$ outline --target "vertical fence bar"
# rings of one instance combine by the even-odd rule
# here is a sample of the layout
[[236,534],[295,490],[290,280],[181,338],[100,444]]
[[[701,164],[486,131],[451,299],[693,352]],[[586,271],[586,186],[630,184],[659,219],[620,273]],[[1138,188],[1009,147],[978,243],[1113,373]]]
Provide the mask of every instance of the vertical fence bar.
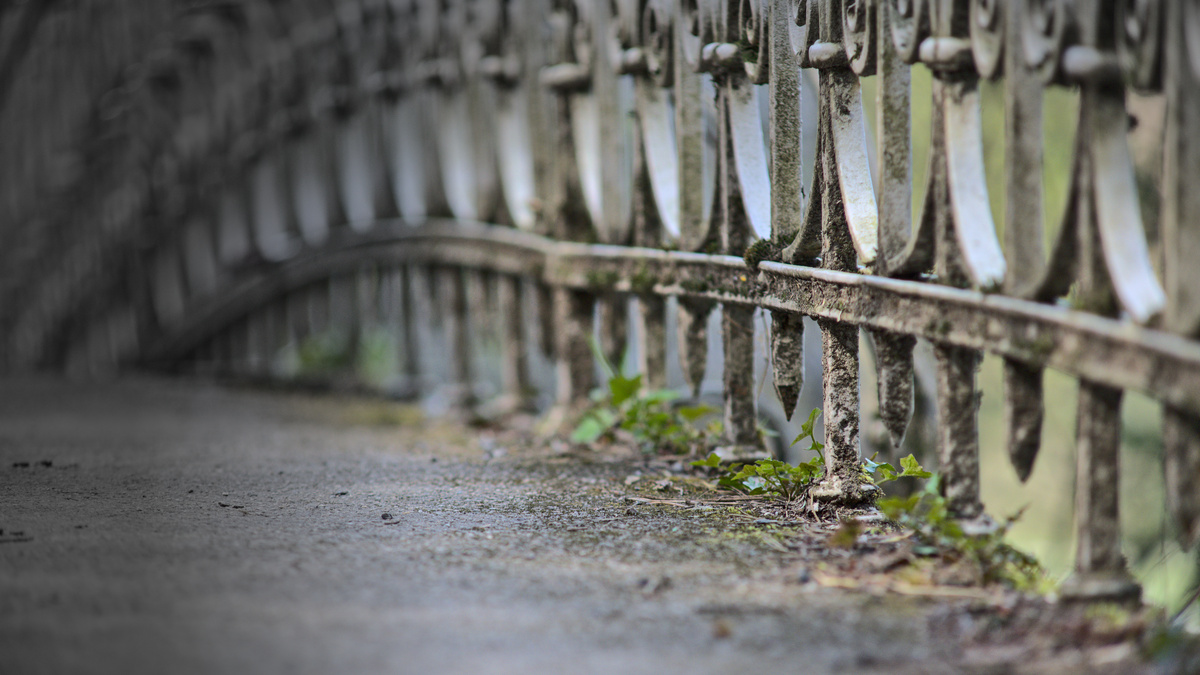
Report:
[[[636,180],[634,186],[634,243],[641,247],[660,248],[665,240],[663,218],[674,217],[678,228],[678,173],[674,174],[674,181],[665,181],[664,190],[674,190],[675,194],[665,198],[662,207],[658,203],[652,182],[648,147],[650,143],[669,143],[670,139],[653,139],[648,136],[648,125],[639,121],[639,135],[644,142],[635,146]],[[636,296],[635,338],[637,347],[637,369],[642,375],[644,389],[653,390],[666,388],[666,305],[665,298],[640,287]],[[657,83],[646,77],[638,81],[638,96],[644,96],[649,89],[658,97],[665,97],[668,92],[657,88]],[[660,209],[673,209],[671,214],[660,214]],[[643,35],[643,42],[649,37]],[[677,165],[672,166],[677,171]]]
[[328,298],[330,281],[327,279],[311,284],[306,291],[309,332],[309,337],[313,338],[321,336],[330,330],[330,315]]
[[595,300],[591,293],[561,287],[554,289],[554,322],[556,339],[555,350],[557,358],[557,397],[559,405],[566,410],[586,403],[588,394],[595,385],[595,375],[589,340],[593,331],[593,316]]
[[263,348],[263,354],[261,368],[262,374],[273,378],[276,374],[277,355],[286,341],[287,327],[285,320],[286,297],[272,299],[262,310],[264,327]]
[[[769,132],[771,172],[771,221],[772,239],[778,249],[786,248],[797,235],[803,215],[803,163],[800,72],[791,33],[796,30],[791,3],[785,0],[773,0],[770,7],[769,94]],[[793,416],[803,384],[804,355],[803,350],[803,317],[786,312],[771,311],[770,353],[774,389],[788,420]]]
[[[978,351],[934,342],[934,350],[937,372],[938,456],[943,478],[940,487],[952,515],[963,521],[968,531],[990,527],[979,498],[978,413],[980,397],[975,384],[982,354]],[[959,120],[958,107],[972,105],[966,100],[977,88],[977,76],[935,71],[933,85],[933,114],[934,138],[930,152],[935,154],[929,170],[935,172],[930,188],[933,192],[931,204],[935,205],[934,224],[934,268],[940,283],[958,287],[967,287],[977,282],[978,273],[969,266],[963,245],[964,235],[959,229],[967,227],[955,210],[955,181],[962,179],[968,181],[983,180],[978,174],[958,174],[950,160],[953,142],[982,142],[977,138],[952,139],[950,131]]]
[[306,339],[312,332],[307,305],[307,296],[304,288],[292,290],[288,295],[285,302],[285,320],[288,340],[295,352],[298,359],[300,349]]
[[371,333],[378,328],[380,321],[380,307],[379,303],[380,287],[380,273],[378,269],[372,266],[360,268],[355,279],[355,302],[357,307],[356,318],[360,340],[371,337]]
[[[1009,271],[1004,287],[1008,294],[1019,297],[1029,296],[1038,280],[1042,278],[1046,268],[1043,237],[1042,167],[1043,143],[1043,92],[1041,84],[1026,64],[1022,47],[1022,3],[1011,3],[1003,7],[1005,26],[1004,64],[1006,113],[1005,118],[1005,172],[1006,180],[1004,244]],[[1044,410],[1043,399],[1043,369],[1006,358],[1004,365],[1004,385],[1006,445],[1011,463],[1021,481],[1029,479],[1039,449]]]
[[645,388],[652,390],[661,389],[667,386],[666,373],[667,369],[666,362],[667,343],[666,330],[666,300],[660,296],[649,294],[638,295],[637,303],[639,319],[638,328],[638,371],[643,374]]
[[[711,185],[706,160],[709,143],[705,112],[705,89],[703,77],[698,70],[702,41],[701,37],[692,34],[693,20],[698,20],[698,11],[690,13],[684,3],[676,1],[673,25],[673,50],[676,154],[678,164],[680,245],[683,250],[700,251],[710,240],[714,201],[720,196],[707,188]],[[709,302],[680,298],[678,304],[677,329],[678,354],[684,378],[695,396],[699,396],[704,379],[707,359],[707,322],[714,305]],[[704,27],[697,25],[700,34],[704,34]]]
[[[1164,83],[1167,99],[1165,123],[1162,219],[1165,283],[1168,300],[1165,316],[1168,329],[1194,338],[1200,337],[1200,267],[1196,263],[1200,250],[1200,191],[1196,184],[1200,171],[1200,144],[1195,137],[1200,127],[1200,63],[1196,44],[1189,44],[1188,39],[1195,40],[1195,34],[1184,32],[1200,28],[1200,10],[1191,3],[1166,3]],[[1180,528],[1181,540],[1188,547],[1200,539],[1200,440],[1200,420],[1169,405],[1163,409],[1163,434],[1168,505]]]
[[[1121,549],[1119,480],[1120,416],[1123,391],[1081,379],[1078,392],[1076,438],[1077,469],[1075,490],[1076,556],[1074,573],[1064,582],[1062,592],[1065,597],[1088,599],[1126,599],[1139,597],[1140,589],[1129,575]],[[1103,316],[1115,316],[1118,308],[1112,281],[1106,266],[1096,220],[1094,193],[1096,186],[1093,163],[1087,155],[1078,158],[1074,202],[1075,230],[1078,241],[1079,260],[1075,294],[1085,302],[1088,309]],[[1084,91],[1079,134],[1088,136],[1092,122],[1086,108],[1091,93]]]
[[979,492],[980,478],[978,451],[977,413],[980,397],[976,389],[976,376],[981,360],[978,351],[945,345],[935,345],[934,351],[937,362],[939,425],[938,449],[943,492],[950,510],[957,518],[967,520],[979,517],[984,513]]
[[446,311],[443,319],[446,332],[446,343],[449,349],[450,371],[450,384],[453,390],[454,404],[466,406],[473,404],[473,369],[470,333],[469,306],[463,269],[454,267],[444,267],[439,269],[439,296]]
[[[899,259],[912,235],[911,104],[911,68],[899,57],[892,39],[891,11],[895,11],[891,2],[878,2],[875,8],[876,16],[877,64],[876,68],[877,162],[878,243],[879,251],[875,267],[879,275],[889,275],[889,261]],[[876,354],[879,413],[890,440],[893,453],[898,456],[913,412],[914,400],[913,337],[879,330],[871,332]]]
[[504,394],[511,399],[515,409],[528,408],[532,391],[529,375],[528,351],[525,336],[525,307],[520,277],[509,275],[497,277],[496,301],[502,323],[502,378]]
[[[595,382],[594,365],[589,342],[593,335],[596,298],[591,292],[539,284],[539,308],[541,336],[544,351],[556,362],[556,409],[549,427],[567,421],[586,404],[587,397]],[[545,212],[552,236],[559,240],[574,241],[596,240],[598,233],[587,209],[580,179],[581,172],[577,162],[572,111],[573,93],[564,87],[554,90],[552,129],[556,151],[552,159],[554,188],[548,196],[550,201]],[[572,64],[575,58],[575,27],[568,20],[568,12],[556,11],[552,39],[553,46],[548,51],[547,61],[556,64]],[[608,71],[608,64],[602,64],[598,70]]]
[[252,373],[251,362],[253,341],[251,337],[251,323],[248,318],[242,318],[233,325],[230,332],[230,374],[235,377],[245,377]]
[[359,270],[353,272],[334,276],[330,281],[328,302],[331,329],[337,333],[336,337],[343,342],[339,345],[344,350],[338,355],[343,369],[353,373],[359,360],[361,333],[361,322],[359,313],[358,290]]
[[911,90],[911,67],[900,59],[892,39],[891,13],[894,9],[892,2],[878,2],[876,6],[877,40],[876,96],[877,164],[876,180],[879,217],[877,274],[889,275],[888,264],[903,252],[912,233],[912,211]]
[[[724,355],[723,385],[724,391],[724,424],[725,440],[735,446],[758,447],[761,443],[758,434],[753,362],[754,346],[754,307],[723,303],[721,320]],[[736,160],[734,154],[729,87],[719,81],[719,158],[718,167],[722,213],[719,233],[721,248],[727,254],[740,256],[752,238],[740,191]],[[722,78],[740,77],[743,88],[751,86],[742,75],[727,73]]]
[[1128,575],[1121,549],[1119,498],[1119,464],[1121,391],[1081,380],[1079,388],[1077,418],[1077,465],[1075,514],[1077,538],[1075,572],[1063,585],[1063,596],[1091,599],[1137,597],[1140,590]]
[[622,294],[612,293],[607,293],[602,295],[597,299],[599,344],[602,352],[608,360],[617,370],[621,369],[628,339],[628,310],[627,297]]
[[534,295],[536,300],[537,314],[536,334],[541,351],[549,360],[553,361],[557,359],[557,353],[558,341],[555,321],[558,314],[557,306],[558,300],[554,288],[544,283],[537,283],[534,288]]
[[501,313],[496,303],[498,292],[495,286],[498,282],[498,276],[488,271],[465,268],[464,273],[470,331],[468,331],[470,350],[470,356],[473,360],[472,372],[477,384],[484,384],[491,373],[487,357],[492,346],[499,348],[503,360],[504,329],[501,323]]
[[685,381],[692,390],[693,396],[699,396],[705,375],[708,348],[707,331],[708,318],[714,307],[712,303],[684,298],[678,298],[679,310],[677,320],[677,337],[679,357]]
[[[854,325],[823,319],[818,321],[822,334],[823,393],[826,477],[812,492],[813,499],[835,503],[854,504],[866,498],[859,476],[859,329]],[[846,76],[854,77],[845,66],[834,65],[821,70],[819,86],[820,106],[818,164],[813,171],[821,180],[813,179],[821,194],[809,197],[820,200],[820,236],[823,268],[841,271],[856,271],[858,261],[843,200],[841,180],[833,137],[831,106],[835,104],[836,87],[847,86]],[[830,18],[821,25],[826,31],[835,21]],[[821,34],[824,40],[840,36],[840,29],[837,35]]]
[[420,364],[422,356],[419,347],[415,291],[414,289],[415,277],[421,273],[415,271],[412,265],[405,265],[400,268],[398,277],[399,285],[399,320],[400,340],[403,351],[401,370],[407,381],[406,386],[409,394],[416,395],[420,393],[422,386]]

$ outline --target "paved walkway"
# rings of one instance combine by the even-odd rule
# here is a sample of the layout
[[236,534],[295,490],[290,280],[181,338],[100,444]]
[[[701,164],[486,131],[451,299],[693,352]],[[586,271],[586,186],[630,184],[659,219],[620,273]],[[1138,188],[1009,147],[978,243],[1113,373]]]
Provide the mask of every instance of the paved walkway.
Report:
[[799,562],[770,538],[700,513],[630,506],[621,499],[632,464],[538,455],[451,425],[411,423],[397,406],[144,379],[101,385],[39,380],[0,383],[0,673],[661,673],[688,672],[920,673],[961,672],[959,647],[937,623],[945,604],[895,597],[869,597],[801,583]]

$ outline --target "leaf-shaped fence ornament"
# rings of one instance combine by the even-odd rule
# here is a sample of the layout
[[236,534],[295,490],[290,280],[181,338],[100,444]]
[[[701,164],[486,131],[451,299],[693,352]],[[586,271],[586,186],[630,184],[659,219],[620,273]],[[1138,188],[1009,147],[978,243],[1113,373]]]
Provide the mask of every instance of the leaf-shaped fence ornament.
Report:
[[[500,206],[501,196],[492,119],[495,108],[495,83],[485,76],[479,67],[480,50],[462,48],[462,43],[446,41],[438,45],[436,78],[432,80],[436,93],[437,144],[443,191],[451,215],[462,220],[489,221],[494,220]],[[467,11],[466,3],[450,2],[442,6],[440,32],[444,36],[466,31],[469,35],[474,26],[472,20],[478,15]]]

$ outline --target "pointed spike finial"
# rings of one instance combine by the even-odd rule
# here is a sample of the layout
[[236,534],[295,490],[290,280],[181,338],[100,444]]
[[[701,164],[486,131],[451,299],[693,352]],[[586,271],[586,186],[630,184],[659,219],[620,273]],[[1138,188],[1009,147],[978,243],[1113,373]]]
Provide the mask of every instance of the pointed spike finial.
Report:
[[872,333],[877,355],[879,414],[888,432],[893,451],[898,453],[903,443],[914,409],[913,351],[916,342],[915,337],[880,331]]
[[1009,457],[1014,469],[1022,483],[1026,482],[1031,474],[1040,446],[1041,429],[1044,411],[1042,369],[1014,361],[1006,361],[1004,369],[1005,399],[1005,424]]
[[803,384],[803,318],[799,315],[784,312],[772,311],[771,350],[774,386],[787,419],[792,419]]

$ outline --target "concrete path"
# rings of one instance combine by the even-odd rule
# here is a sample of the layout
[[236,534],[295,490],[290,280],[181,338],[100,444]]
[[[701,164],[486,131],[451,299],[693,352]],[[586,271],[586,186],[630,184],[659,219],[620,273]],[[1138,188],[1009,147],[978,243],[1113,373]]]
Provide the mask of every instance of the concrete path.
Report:
[[539,455],[454,425],[411,423],[404,410],[391,405],[145,379],[100,385],[34,379],[0,384],[0,673],[623,673],[918,673],[963,672],[966,657],[946,626],[946,603],[854,594],[802,582],[801,562],[771,537],[695,512],[629,506],[623,499],[631,463]]

